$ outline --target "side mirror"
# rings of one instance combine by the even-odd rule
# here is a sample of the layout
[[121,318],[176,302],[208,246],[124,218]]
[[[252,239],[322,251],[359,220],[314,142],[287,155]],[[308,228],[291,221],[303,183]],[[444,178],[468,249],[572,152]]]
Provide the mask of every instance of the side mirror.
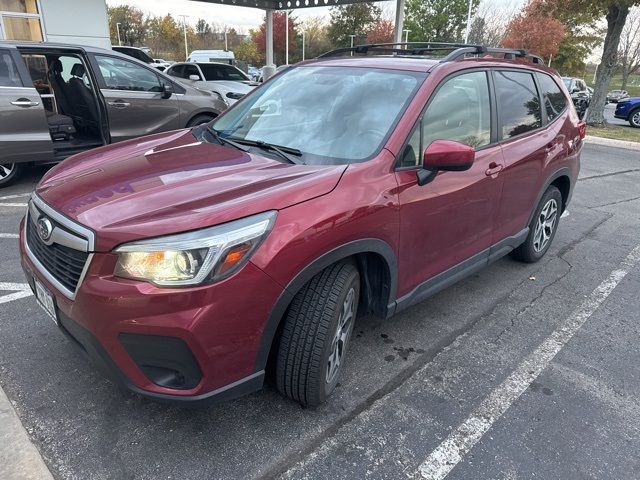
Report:
[[189,76],[189,80],[195,81],[199,81],[201,80],[199,75],[192,74],[190,75]]
[[473,164],[475,156],[475,150],[470,146],[459,142],[448,140],[435,140],[425,149],[423,157],[423,168],[417,172],[418,184],[422,186],[434,179],[438,171],[464,171],[470,169]]
[[173,85],[170,83],[166,84],[163,84],[162,89],[162,97],[163,99],[167,99],[171,97],[173,95],[174,91]]

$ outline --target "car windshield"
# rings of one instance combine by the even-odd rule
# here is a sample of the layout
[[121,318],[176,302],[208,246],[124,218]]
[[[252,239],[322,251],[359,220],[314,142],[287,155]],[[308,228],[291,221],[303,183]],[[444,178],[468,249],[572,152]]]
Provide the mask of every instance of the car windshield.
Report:
[[198,64],[204,75],[206,81],[218,81],[222,80],[233,81],[246,81],[250,79],[241,70],[229,65],[213,64],[201,63]]
[[609,93],[616,94],[618,94],[623,93],[619,90],[613,90]]
[[233,139],[264,142],[300,150],[303,163],[324,164],[344,164],[364,161],[378,152],[425,77],[427,73],[365,68],[316,66],[312,65],[287,70],[238,103],[211,125],[221,136]]

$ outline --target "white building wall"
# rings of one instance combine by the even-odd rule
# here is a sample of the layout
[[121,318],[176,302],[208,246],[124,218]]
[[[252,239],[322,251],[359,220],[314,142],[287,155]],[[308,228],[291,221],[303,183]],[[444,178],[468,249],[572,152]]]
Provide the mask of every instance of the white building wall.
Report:
[[110,49],[111,45],[108,24],[107,10],[105,0],[40,0],[42,24],[46,41],[51,42],[83,45],[100,47]]

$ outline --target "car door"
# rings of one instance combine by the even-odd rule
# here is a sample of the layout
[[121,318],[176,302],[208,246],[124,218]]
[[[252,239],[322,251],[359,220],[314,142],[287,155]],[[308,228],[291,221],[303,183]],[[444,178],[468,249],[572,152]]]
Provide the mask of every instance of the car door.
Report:
[[[500,173],[503,163],[501,148],[492,141],[492,105],[487,72],[482,70],[465,72],[444,80],[430,100],[420,121],[416,126],[399,160],[396,176],[399,187],[400,220],[399,263],[399,293],[404,294],[424,281],[472,257],[469,263],[486,262],[491,244],[495,213],[498,207],[502,184]],[[424,149],[435,139],[455,140],[473,146],[476,151],[474,163],[470,170],[459,172],[452,171],[440,172],[431,182],[421,187],[417,182],[416,172],[421,166]]]
[[522,70],[497,70],[493,72],[498,111],[498,132],[505,163],[505,167],[501,174],[504,180],[503,195],[498,213],[494,242],[516,234],[525,228],[541,187],[540,180],[542,171],[548,163],[549,159],[558,154],[563,148],[561,140],[552,131],[543,131],[543,126],[540,95],[532,73]]
[[141,136],[180,128],[180,113],[178,96],[174,94],[167,98],[163,91],[163,85],[169,81],[161,77],[157,71],[126,59],[104,55],[95,55],[94,69],[97,66],[97,75],[100,85],[100,90],[105,100],[107,106],[109,129],[112,143]]
[[0,49],[0,163],[4,164],[17,163],[27,161],[45,161],[53,158],[53,144],[49,131],[42,100],[29,77],[28,72],[19,55],[13,55],[10,49]]

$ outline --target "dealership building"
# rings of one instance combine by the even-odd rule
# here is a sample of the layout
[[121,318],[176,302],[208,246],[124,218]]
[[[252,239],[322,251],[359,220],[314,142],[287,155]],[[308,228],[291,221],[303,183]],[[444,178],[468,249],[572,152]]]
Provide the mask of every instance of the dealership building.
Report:
[[0,0],[0,40],[42,41],[88,45],[106,48],[111,47],[108,25],[106,4],[104,0]]

